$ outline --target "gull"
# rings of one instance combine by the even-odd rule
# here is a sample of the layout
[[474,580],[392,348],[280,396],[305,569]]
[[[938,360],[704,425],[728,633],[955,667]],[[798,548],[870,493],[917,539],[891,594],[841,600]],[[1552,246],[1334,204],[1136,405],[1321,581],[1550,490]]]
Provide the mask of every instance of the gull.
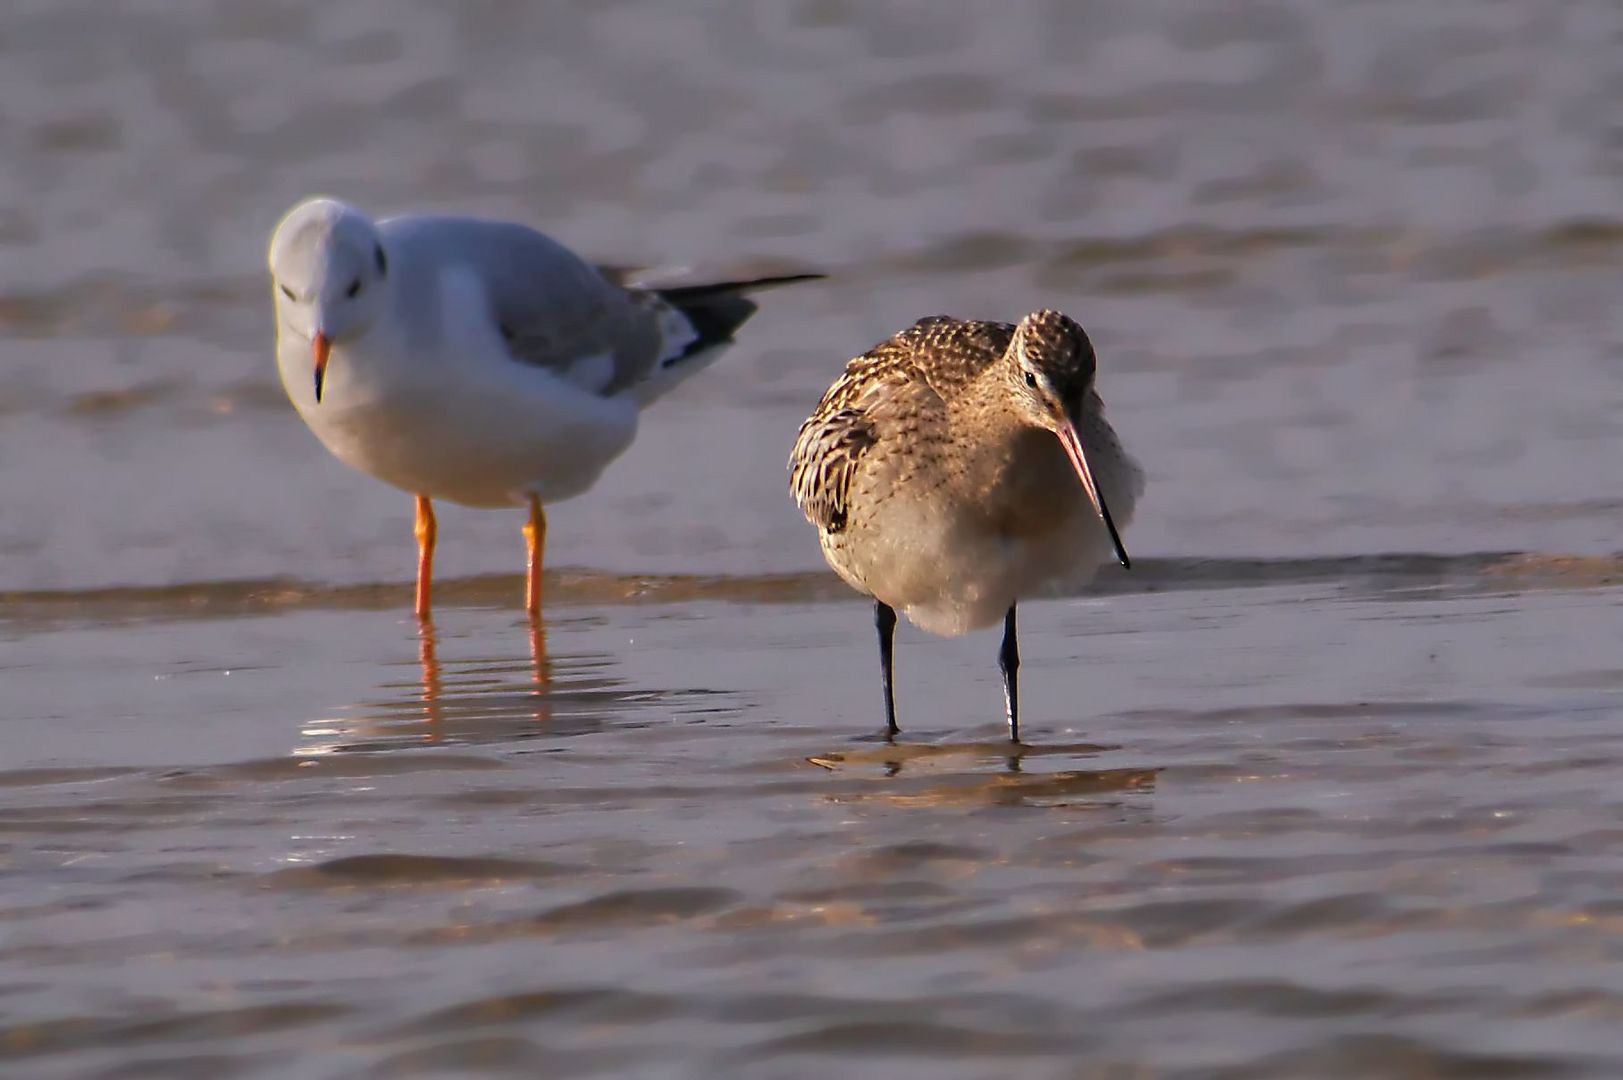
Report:
[[1084,584],[1110,556],[1131,567],[1118,530],[1127,526],[1143,486],[1143,476],[1106,419],[1095,385],[1096,356],[1083,327],[1059,311],[1044,309],[1012,324],[929,316],[850,361],[800,429],[789,461],[791,494],[808,520],[818,528],[823,556],[848,585],[874,598],[888,736],[896,733],[892,659],[896,608],[927,632],[951,637],[1003,620],[1004,634],[999,654],[1010,739],[1019,743],[1017,602],[1055,584]]
[[629,288],[547,236],[520,223],[455,216],[406,215],[376,220],[334,198],[312,198],[298,204],[277,224],[269,248],[281,381],[298,414],[330,452],[349,465],[415,496],[418,555],[415,612],[421,620],[430,617],[436,523],[432,503],[436,498],[474,507],[527,508],[525,610],[539,616],[546,517],[542,506],[584,493],[634,439],[640,410],[717,357],[756,308],[745,291],[822,275],[801,274],[661,289]]

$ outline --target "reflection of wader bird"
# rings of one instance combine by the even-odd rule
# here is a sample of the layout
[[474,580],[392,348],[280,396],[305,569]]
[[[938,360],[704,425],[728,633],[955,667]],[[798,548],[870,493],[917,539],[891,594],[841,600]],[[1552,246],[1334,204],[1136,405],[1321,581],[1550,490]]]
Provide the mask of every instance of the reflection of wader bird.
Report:
[[1082,327],[1058,311],[1044,310],[1028,315],[1017,325],[928,317],[850,361],[800,430],[790,461],[792,495],[819,532],[825,558],[850,585],[875,598],[888,731],[896,732],[892,678],[892,645],[896,607],[927,632],[954,636],[1004,619],[1001,661],[1011,739],[1019,741],[1015,604],[1050,582],[1086,582],[1111,555],[1129,566],[1111,509],[1125,528],[1144,482],[1107,421],[1095,388],[1096,356]]

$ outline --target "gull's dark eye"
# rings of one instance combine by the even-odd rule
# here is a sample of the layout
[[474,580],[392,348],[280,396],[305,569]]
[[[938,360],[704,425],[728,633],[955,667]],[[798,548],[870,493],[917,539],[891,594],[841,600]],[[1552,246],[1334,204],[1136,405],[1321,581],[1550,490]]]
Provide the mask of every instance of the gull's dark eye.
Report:
[[345,294],[347,298],[353,298],[359,295],[362,288],[362,281],[358,278],[352,282]]
[[1024,374],[1025,385],[1029,388],[1036,389],[1038,384],[1036,376],[1033,372],[1027,371]]
[[380,276],[387,273],[387,263],[385,255],[381,245],[375,246],[375,262]]
[[284,284],[279,286],[281,291],[285,297],[291,301],[296,299],[296,298],[292,290]]

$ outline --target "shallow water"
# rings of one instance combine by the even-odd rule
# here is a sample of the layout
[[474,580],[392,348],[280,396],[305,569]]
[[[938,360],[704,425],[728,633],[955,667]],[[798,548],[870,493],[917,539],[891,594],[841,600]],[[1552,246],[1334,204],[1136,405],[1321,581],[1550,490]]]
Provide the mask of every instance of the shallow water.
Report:
[[[1616,107],[1623,10],[1599,0],[1537,6],[1298,2],[1132,4],[862,5],[816,0],[676,5],[97,4],[38,0],[0,11],[0,880],[0,1072],[7,1076],[736,1075],[1327,1077],[1617,1075],[1623,1068],[1620,630],[1623,373]],[[286,204],[321,189],[381,211],[428,206],[527,218],[606,262],[685,266],[696,276],[758,266],[818,265],[832,280],[770,294],[732,353],[648,414],[637,444],[593,492],[552,512],[546,638],[533,643],[517,613],[518,515],[443,511],[441,612],[429,638],[408,618],[409,500],[329,460],[283,402],[271,361],[262,244]],[[932,311],[1007,318],[1048,303],[1081,317],[1097,342],[1110,414],[1151,479],[1128,540],[1136,570],[1021,609],[1026,747],[1004,743],[993,633],[945,642],[903,628],[897,649],[902,741],[882,743],[870,611],[826,571],[786,492],[782,463],[796,426],[845,357]]]

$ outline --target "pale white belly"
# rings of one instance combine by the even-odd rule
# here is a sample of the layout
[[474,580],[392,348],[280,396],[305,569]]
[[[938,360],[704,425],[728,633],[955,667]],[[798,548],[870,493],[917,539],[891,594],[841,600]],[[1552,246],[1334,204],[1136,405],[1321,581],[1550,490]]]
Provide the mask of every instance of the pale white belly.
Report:
[[636,431],[637,408],[630,400],[600,398],[561,383],[546,373],[513,365],[515,370],[454,369],[454,378],[436,370],[390,370],[361,351],[334,349],[322,402],[315,403],[307,359],[298,353],[281,364],[284,386],[303,419],[331,453],[352,467],[408,492],[476,507],[520,505],[530,493],[552,503],[582,493],[593,484],[605,466],[629,445]]
[[333,455],[353,467],[405,491],[475,507],[519,506],[532,493],[550,504],[585,492],[623,446],[584,451],[518,428],[492,438],[483,431],[443,423],[433,410],[359,406],[305,419]]
[[[1045,433],[1028,433],[987,456],[993,462],[1016,460],[1017,468],[999,470],[970,455],[956,455],[925,445],[907,465],[900,454],[865,471],[851,496],[856,509],[843,532],[821,535],[825,557],[846,582],[903,612],[913,623],[930,632],[950,637],[997,623],[1014,603],[1055,587],[1084,585],[1114,554],[1108,532],[1056,440]],[[1094,476],[1120,530],[1130,523],[1144,478],[1100,416],[1092,429]],[[976,478],[1000,475],[992,484]]]
[[916,504],[896,503],[868,515],[846,532],[822,536],[827,560],[848,583],[899,610],[923,630],[950,637],[997,623],[1014,603],[1057,583],[1084,584],[1111,555],[1107,533],[1085,502],[1067,502],[1056,509],[1048,529],[1016,536],[990,526],[986,520]]

